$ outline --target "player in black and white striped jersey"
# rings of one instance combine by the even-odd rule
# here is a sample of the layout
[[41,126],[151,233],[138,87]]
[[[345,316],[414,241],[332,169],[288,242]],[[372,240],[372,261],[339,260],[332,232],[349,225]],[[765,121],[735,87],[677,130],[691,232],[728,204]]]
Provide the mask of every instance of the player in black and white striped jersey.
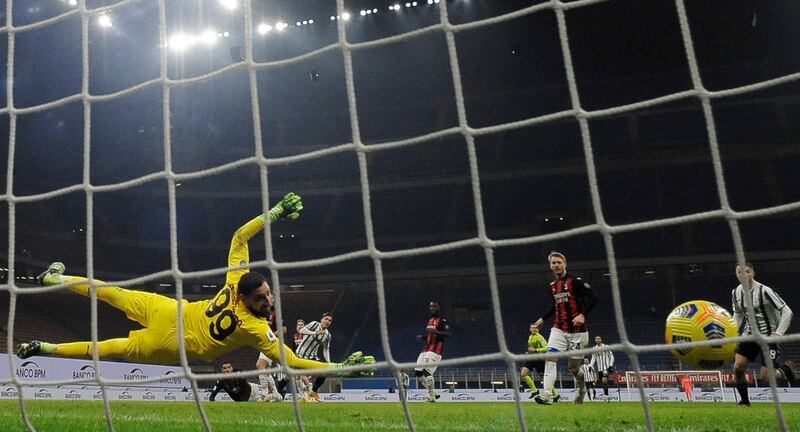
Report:
[[607,401],[609,396],[608,389],[608,380],[612,373],[613,375],[614,356],[612,351],[602,351],[608,347],[608,346],[602,342],[601,336],[597,336],[594,338],[595,344],[595,353],[591,356],[590,364],[596,372],[596,384],[603,387],[604,397]]
[[[793,314],[792,310],[774,290],[754,279],[755,273],[753,265],[745,262],[745,268],[736,267],[736,273],[740,283],[732,292],[732,303],[735,320],[739,326],[741,335],[752,335],[753,333],[745,304],[745,291],[743,285],[747,281],[751,292],[757,332],[765,336],[777,336],[784,335],[790,325]],[[742,342],[737,345],[734,363],[734,370],[736,387],[740,397],[739,405],[750,406],[745,371],[748,363],[761,356],[761,380],[766,382],[768,370],[759,345],[755,342]],[[777,344],[769,344],[769,355],[777,374],[777,378],[793,378],[793,373],[782,360],[780,348]]]
[[[297,346],[296,353],[299,357],[307,359],[330,359],[330,348],[331,334],[329,330],[332,323],[333,317],[330,311],[322,314],[320,321],[312,321],[301,328],[299,330],[304,336]],[[315,379],[311,389],[308,393],[308,397],[320,403],[321,400],[317,392],[326,379],[323,375]]]
[[585,358],[581,367],[584,377],[587,388],[587,395],[590,400],[597,398],[595,384],[597,377],[594,369],[591,364],[590,360]]

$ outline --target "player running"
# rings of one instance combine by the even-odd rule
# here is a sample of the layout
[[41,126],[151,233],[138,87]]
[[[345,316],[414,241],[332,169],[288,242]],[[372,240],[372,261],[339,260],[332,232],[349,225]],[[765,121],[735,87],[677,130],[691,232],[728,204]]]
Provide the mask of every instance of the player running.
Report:
[[417,335],[418,339],[423,340],[423,348],[416,362],[415,375],[419,383],[428,390],[429,396],[427,402],[434,402],[441,396],[435,393],[433,375],[442,357],[444,340],[451,335],[447,320],[441,316],[439,303],[431,301],[429,305],[429,311],[431,316],[427,322],[425,335]]

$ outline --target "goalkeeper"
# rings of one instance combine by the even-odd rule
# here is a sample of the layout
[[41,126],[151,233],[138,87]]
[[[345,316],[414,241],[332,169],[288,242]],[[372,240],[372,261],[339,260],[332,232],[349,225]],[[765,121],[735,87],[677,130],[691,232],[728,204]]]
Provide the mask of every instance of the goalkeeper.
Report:
[[[265,215],[261,215],[249,221],[235,232],[231,244],[225,285],[214,298],[196,302],[183,301],[183,318],[185,349],[189,359],[211,361],[224,354],[244,346],[252,346],[273,360],[280,361],[279,342],[268,323],[270,288],[264,276],[248,270],[249,256],[248,241],[269,223],[284,219],[296,219],[303,208],[300,196],[290,192]],[[129,332],[128,337],[105,340],[97,343],[99,357],[104,359],[112,358],[144,363],[174,364],[179,362],[177,323],[177,300],[153,293],[125,289],[113,286],[104,286],[95,288],[99,299],[126,313],[127,317],[141,324],[145,328]],[[38,341],[18,345],[17,354],[21,359],[39,355],[75,358],[93,358],[93,345],[91,341],[56,344]],[[295,369],[339,368],[352,365],[374,363],[374,358],[358,352],[352,354],[342,363],[331,363],[299,358],[286,346],[286,365]],[[73,284],[68,288],[77,293],[89,297],[87,278],[64,275],[65,266],[58,262],[53,264],[38,278],[43,285]],[[371,375],[373,371],[364,371],[363,375]]]

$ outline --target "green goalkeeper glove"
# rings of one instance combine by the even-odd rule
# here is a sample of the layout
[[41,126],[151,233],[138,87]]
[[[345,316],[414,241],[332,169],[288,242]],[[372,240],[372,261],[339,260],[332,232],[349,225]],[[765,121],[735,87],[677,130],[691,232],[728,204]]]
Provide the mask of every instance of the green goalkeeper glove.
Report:
[[300,196],[294,193],[288,193],[285,197],[278,202],[268,213],[268,219],[271,223],[281,219],[288,219],[292,220],[297,219],[300,215],[299,213],[303,208],[302,200]]

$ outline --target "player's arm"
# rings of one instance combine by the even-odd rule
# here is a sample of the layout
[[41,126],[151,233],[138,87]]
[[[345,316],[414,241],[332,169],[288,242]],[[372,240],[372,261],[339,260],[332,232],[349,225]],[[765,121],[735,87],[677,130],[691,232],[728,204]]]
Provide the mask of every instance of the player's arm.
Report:
[[222,390],[222,387],[221,380],[218,380],[215,384],[211,391],[211,393],[209,397],[209,402],[214,402],[217,394]]
[[553,301],[550,307],[534,324],[536,327],[540,327],[543,325],[544,321],[548,319],[554,315],[555,311],[555,300],[553,297]]
[[539,338],[535,344],[535,352],[540,353],[548,352],[547,351],[548,347],[547,342],[541,334],[539,334]]
[[450,337],[452,333],[451,332],[449,326],[449,325],[446,319],[442,318],[439,323],[439,326],[435,329],[434,330],[436,334],[446,337]]
[[319,322],[313,321],[312,322],[301,328],[299,332],[302,334],[306,335],[315,336],[316,334],[316,330],[319,326]]
[[741,304],[737,301],[736,296],[737,289],[732,290],[732,302],[733,318],[735,323],[741,328],[743,327],[744,323],[745,314]]
[[274,206],[267,214],[263,214],[249,221],[238,229],[234,234],[231,243],[228,260],[228,267],[232,269],[227,273],[226,280],[226,284],[236,284],[242,275],[248,271],[246,267],[249,262],[249,250],[248,243],[251,238],[263,229],[267,222],[273,223],[281,219],[298,219],[299,213],[303,208],[301,197],[293,193],[289,193]]
[[785,302],[775,291],[768,287],[764,287],[765,298],[771,302],[780,315],[780,320],[777,329],[772,333],[778,335],[783,335],[788,329],[793,316],[793,312],[789,306]]
[[582,298],[583,298],[583,315],[585,316],[593,309],[597,302],[597,298],[589,283],[585,281],[580,278],[576,278],[575,282],[576,288],[576,294]]
[[327,341],[324,345],[323,354],[323,358],[324,362],[330,362],[330,344],[332,337],[332,336],[327,339]]

